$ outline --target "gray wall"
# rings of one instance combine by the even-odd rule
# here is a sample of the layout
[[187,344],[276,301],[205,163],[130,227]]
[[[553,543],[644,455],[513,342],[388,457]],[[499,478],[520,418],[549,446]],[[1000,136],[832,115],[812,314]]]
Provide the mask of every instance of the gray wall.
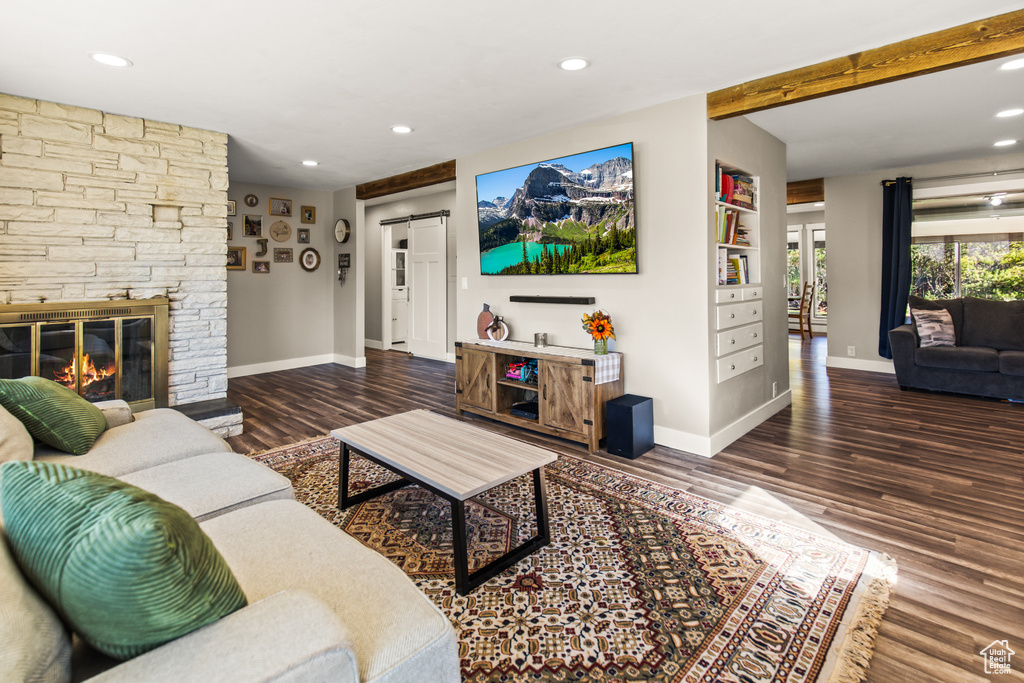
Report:
[[[829,287],[828,365],[891,372],[891,361],[878,356],[878,336],[881,289],[881,231],[882,199],[881,180],[904,176],[921,178],[1014,169],[1024,167],[1024,153],[971,160],[889,169],[864,174],[825,178],[827,238],[827,267]],[[984,177],[927,183],[931,186],[985,182]],[[847,346],[855,346],[856,357],[847,356]]]
[[[711,434],[715,434],[772,400],[772,383],[776,384],[778,394],[783,396],[789,387],[787,313],[785,257],[786,240],[786,149],[783,143],[743,117],[721,121],[708,121],[708,173],[713,174],[715,161],[719,160],[738,167],[759,178],[759,242],[764,311],[765,358],[762,366],[719,384],[713,372],[710,379],[711,411]],[[710,339],[708,363],[713,366],[716,358],[716,318],[713,287],[707,298]],[[707,256],[709,269],[715,270],[715,251],[709,222]],[[713,215],[714,179],[711,175],[707,192],[708,215]],[[775,408],[781,409],[790,402],[784,398]]]
[[[475,320],[485,301],[509,322],[513,339],[530,340],[535,332],[548,332],[549,343],[585,348],[592,343],[581,327],[581,314],[600,308],[612,315],[617,340],[611,347],[624,352],[625,391],[654,397],[656,442],[694,452],[707,452],[710,440],[709,370],[709,330],[710,248],[711,232],[706,105],[705,96],[699,95],[524,141],[457,160],[458,277],[467,279],[468,289],[458,289],[458,336],[463,339],[475,338]],[[480,275],[476,213],[475,175],[629,141],[633,141],[639,275],[487,276]],[[533,295],[554,294],[597,297],[593,306],[546,305],[508,302],[511,294]]]
[[[233,223],[233,238],[229,245],[246,247],[246,270],[227,270],[228,311],[227,360],[230,376],[307,365],[302,359],[317,358],[317,362],[328,362],[326,356],[332,353],[332,289],[333,198],[331,192],[316,191],[243,183],[232,183],[227,198],[236,202],[236,216],[226,219]],[[258,260],[271,261],[269,274],[256,274],[251,269],[258,248],[256,238],[243,236],[243,218],[244,214],[263,215],[263,236],[268,239],[268,253]],[[307,272],[299,265],[299,255],[306,246],[316,248],[323,262],[317,271]],[[292,199],[293,215],[290,219],[268,215],[270,197]],[[269,235],[269,226],[277,220],[285,220],[293,229],[291,237],[284,243],[274,241]],[[273,263],[274,247],[293,249],[293,263]],[[316,206],[316,223],[301,224],[299,212],[302,205]],[[298,228],[310,228],[311,244],[297,244]],[[243,197],[251,193],[259,197],[259,204],[252,209],[244,205]]]
[[[389,196],[390,201],[365,206],[366,239],[365,252],[366,293],[365,324],[366,340],[379,343],[382,339],[382,310],[384,293],[382,289],[381,220],[444,210],[454,211],[456,202],[454,183],[445,183],[439,191],[431,191],[430,187],[419,191]],[[452,351],[455,337],[457,231],[455,216],[447,218],[448,256],[447,270],[448,324],[448,341]],[[394,226],[393,230],[398,230],[400,226]]]
[[[333,292],[333,322],[334,332],[333,349],[336,362],[357,367],[365,366],[364,344],[365,268],[365,225],[363,203],[356,200],[355,187],[333,192],[333,215],[335,219],[344,218],[349,221],[351,233],[347,242],[340,244],[333,238],[333,219],[330,231],[330,243],[335,246],[327,248],[328,257],[325,270],[329,274],[330,284],[326,286],[327,292]],[[352,264],[344,285],[339,284],[337,276],[337,254],[348,253]]]

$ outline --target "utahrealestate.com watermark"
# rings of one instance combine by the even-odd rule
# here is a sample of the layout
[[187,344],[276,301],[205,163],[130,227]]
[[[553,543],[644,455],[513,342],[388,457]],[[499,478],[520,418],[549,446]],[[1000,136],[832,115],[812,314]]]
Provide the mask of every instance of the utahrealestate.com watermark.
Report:
[[978,653],[985,658],[985,674],[1011,674],[1011,658],[1015,653],[1009,646],[1008,640],[996,640]]

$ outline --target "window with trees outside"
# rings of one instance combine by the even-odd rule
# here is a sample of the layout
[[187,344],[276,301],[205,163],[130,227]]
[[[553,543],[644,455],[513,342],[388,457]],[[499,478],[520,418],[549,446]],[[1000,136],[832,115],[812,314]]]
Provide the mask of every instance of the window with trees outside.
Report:
[[1018,192],[997,192],[915,200],[911,253],[911,294],[931,299],[956,298],[966,296],[1002,300],[1024,300],[1024,191]]
[[788,293],[791,312],[797,312],[804,282],[813,281],[815,286],[814,299],[812,306],[812,317],[822,322],[827,318],[826,234],[824,223],[803,225],[790,225],[787,234],[787,273]]

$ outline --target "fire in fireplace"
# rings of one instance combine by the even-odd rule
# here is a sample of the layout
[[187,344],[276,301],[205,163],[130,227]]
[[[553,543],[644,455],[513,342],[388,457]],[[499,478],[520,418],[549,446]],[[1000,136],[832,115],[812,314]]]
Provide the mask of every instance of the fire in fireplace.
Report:
[[0,377],[11,378],[34,375],[53,380],[71,388],[91,402],[121,398],[137,409],[167,406],[168,320],[168,302],[164,299],[138,301],[0,306]]

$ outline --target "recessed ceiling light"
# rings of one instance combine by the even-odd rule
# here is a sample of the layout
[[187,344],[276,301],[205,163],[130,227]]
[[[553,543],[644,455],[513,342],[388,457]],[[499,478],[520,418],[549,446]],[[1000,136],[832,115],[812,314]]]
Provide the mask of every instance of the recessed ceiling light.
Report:
[[584,58],[575,57],[573,58],[569,58],[562,60],[559,64],[560,68],[567,71],[575,71],[587,68],[590,64],[588,60]]
[[995,142],[993,146],[1001,147],[1010,146],[1016,144],[1018,140],[1012,139],[1006,139],[1008,140],[1003,140]]
[[88,55],[94,60],[104,65],[116,67],[129,67],[133,65],[131,61],[125,58],[119,56],[106,53],[101,53],[95,52]]
[[1024,59],[1016,59],[1005,63],[1000,66],[1000,70],[1014,70],[1024,68]]
[[824,207],[826,203],[822,202],[818,202],[820,203],[814,203],[813,207]]
[[412,128],[406,125],[396,125],[391,127],[391,129],[394,133],[401,134],[407,134],[413,132]]
[[320,163],[314,160],[305,160],[301,162],[303,165],[312,167],[314,166],[318,166],[319,164]]
[[1017,116],[1023,114],[1024,114],[1024,109],[1020,108],[1012,108],[997,113],[996,116],[1002,118]]

